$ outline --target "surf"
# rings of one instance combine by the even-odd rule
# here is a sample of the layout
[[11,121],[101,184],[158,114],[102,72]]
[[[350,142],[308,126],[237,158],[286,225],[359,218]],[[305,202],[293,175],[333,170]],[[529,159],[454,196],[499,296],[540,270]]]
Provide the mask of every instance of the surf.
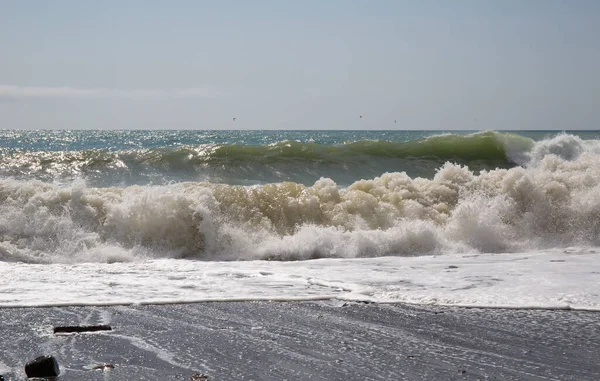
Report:
[[349,258],[483,252],[489,253],[530,251],[573,246],[598,246],[600,242],[600,174],[598,141],[583,140],[572,135],[563,134],[538,142],[519,158],[528,164],[476,172],[466,165],[447,162],[438,169],[432,178],[412,177],[405,172],[388,172],[343,186],[324,176],[310,185],[289,181],[244,186],[200,181],[177,182],[158,185],[95,187],[81,179],[65,184],[30,180],[0,179],[0,258],[4,261],[43,262],[114,262],[153,258],[184,258],[210,260],[296,260],[333,257]]
[[[466,135],[446,134],[405,141],[389,140],[368,140],[328,141],[323,139],[318,143],[309,139],[276,141],[264,144],[246,144],[246,138],[227,143],[216,143],[214,137],[201,144],[185,144],[173,146],[143,147],[122,149],[100,148],[73,150],[5,149],[0,159],[0,176],[23,180],[36,179],[48,182],[69,182],[79,178],[85,179],[89,184],[97,187],[158,184],[175,181],[202,181],[235,185],[250,185],[289,181],[310,185],[322,177],[330,178],[340,184],[347,186],[360,179],[372,178],[387,172],[405,172],[414,177],[433,177],[440,166],[448,161],[467,166],[476,171],[511,167],[521,163],[523,158],[534,146],[534,140],[516,134],[489,131]],[[92,141],[89,145],[94,146],[101,143]],[[54,147],[56,142],[48,145]]]

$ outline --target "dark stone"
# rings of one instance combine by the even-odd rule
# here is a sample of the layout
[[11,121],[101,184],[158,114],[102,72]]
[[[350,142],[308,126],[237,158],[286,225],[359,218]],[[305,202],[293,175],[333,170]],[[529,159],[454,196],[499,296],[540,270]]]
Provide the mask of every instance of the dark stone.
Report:
[[41,356],[31,361],[25,365],[25,372],[28,378],[34,378],[32,377],[43,378],[48,378],[57,377],[60,372],[58,363],[53,356]]
[[446,268],[451,269],[457,269],[458,267],[459,266],[451,265]]
[[88,332],[105,331],[109,331],[113,329],[107,325],[96,325],[92,326],[59,326],[54,328],[53,333],[75,333]]
[[104,371],[113,369],[116,367],[112,364],[101,364],[103,365],[98,365],[91,368],[94,370],[100,370]]
[[204,374],[193,374],[190,379],[190,381],[207,381],[209,380],[209,376]]

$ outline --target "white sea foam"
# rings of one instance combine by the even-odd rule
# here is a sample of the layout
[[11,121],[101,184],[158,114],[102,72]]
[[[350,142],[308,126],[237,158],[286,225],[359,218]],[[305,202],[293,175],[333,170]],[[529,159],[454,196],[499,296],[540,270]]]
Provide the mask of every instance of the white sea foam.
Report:
[[572,246],[599,246],[600,239],[600,142],[583,140],[569,135],[560,135],[555,138],[537,143],[531,152],[526,166],[473,173],[466,167],[447,162],[432,179],[412,178],[404,173],[387,173],[373,179],[358,181],[344,189],[329,179],[322,179],[309,187],[290,182],[248,187],[194,182],[157,186],[134,186],[118,188],[96,188],[87,186],[81,179],[65,187],[37,181],[0,180],[0,260],[36,263],[118,262],[154,258],[243,259],[276,259],[281,260],[338,257],[344,258],[481,252],[486,253],[533,251]]
[[323,259],[295,262],[267,261],[221,262],[166,259],[145,261],[140,263],[95,263],[34,265],[0,262],[3,281],[0,287],[0,307],[38,306],[140,304],[198,302],[202,301],[307,300],[333,299],[355,301],[391,302],[480,307],[567,309],[600,310],[600,249],[570,248],[569,249],[530,253],[477,254],[453,254],[438,256],[365,258],[361,259]]
[[[460,165],[445,163],[432,179],[412,178],[403,172],[389,173],[342,187],[326,177],[309,186],[289,182],[246,187],[195,182],[164,185],[103,188],[90,187],[82,179],[66,185],[8,179],[0,180],[0,270],[4,276],[0,291],[0,306],[22,306],[190,302],[210,300],[284,300],[343,299],[473,306],[600,309],[600,249],[600,143],[564,134],[536,143],[529,151],[518,147],[526,141],[512,138],[504,146],[513,145],[522,166],[510,169],[498,169],[477,174]],[[180,258],[201,259],[205,261],[187,261]],[[323,258],[298,262],[285,261]]]

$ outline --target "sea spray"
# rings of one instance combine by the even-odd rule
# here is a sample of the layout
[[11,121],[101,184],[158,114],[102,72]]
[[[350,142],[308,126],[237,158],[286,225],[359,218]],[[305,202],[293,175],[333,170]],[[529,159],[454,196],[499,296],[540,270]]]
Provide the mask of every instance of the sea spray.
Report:
[[527,153],[529,161],[521,166],[476,172],[467,166],[449,162],[442,165],[432,178],[412,177],[401,171],[389,172],[342,187],[330,178],[321,178],[309,186],[293,181],[246,186],[196,181],[151,185],[100,187],[91,186],[84,180],[61,184],[30,180],[0,179],[0,258],[4,261],[46,262],[126,261],[147,258],[175,258],[240,260],[254,259],[293,260],[328,257],[370,257],[394,255],[403,256],[465,252],[512,252],[566,247],[572,245],[597,246],[600,242],[600,160],[597,141],[583,140],[564,134],[536,143]]

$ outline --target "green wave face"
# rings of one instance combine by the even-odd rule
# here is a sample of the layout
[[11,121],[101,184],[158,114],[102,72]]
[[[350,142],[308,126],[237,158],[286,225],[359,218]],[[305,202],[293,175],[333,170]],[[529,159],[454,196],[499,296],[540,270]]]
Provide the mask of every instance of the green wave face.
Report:
[[262,160],[271,162],[283,158],[291,158],[328,161],[345,160],[357,154],[365,155],[374,157],[419,158],[446,160],[453,159],[487,161],[511,161],[507,156],[507,144],[520,145],[522,150],[529,150],[534,144],[533,140],[514,134],[490,131],[464,136],[451,134],[432,137],[414,141],[404,142],[374,141],[361,141],[335,146],[330,146],[290,141],[286,141],[270,145],[257,145],[253,146],[235,145],[227,145],[217,148],[211,158],[216,159],[223,158],[245,160],[249,159]]
[[266,145],[210,144],[165,148],[134,149],[117,151],[93,150],[58,152],[19,152],[3,155],[0,161],[0,175],[9,176],[23,179],[36,178],[44,180],[69,179],[82,176],[95,185],[156,183],[162,181],[207,181],[234,184],[251,184],[288,181],[310,184],[322,177],[331,178],[341,184],[348,184],[364,178],[372,178],[386,172],[407,172],[410,176],[431,177],[439,167],[447,161],[468,166],[473,170],[507,168],[515,165],[514,154],[523,154],[533,147],[533,140],[513,134],[490,131],[468,135],[441,135],[407,142],[375,141],[365,140],[336,145],[305,143],[290,140]]

